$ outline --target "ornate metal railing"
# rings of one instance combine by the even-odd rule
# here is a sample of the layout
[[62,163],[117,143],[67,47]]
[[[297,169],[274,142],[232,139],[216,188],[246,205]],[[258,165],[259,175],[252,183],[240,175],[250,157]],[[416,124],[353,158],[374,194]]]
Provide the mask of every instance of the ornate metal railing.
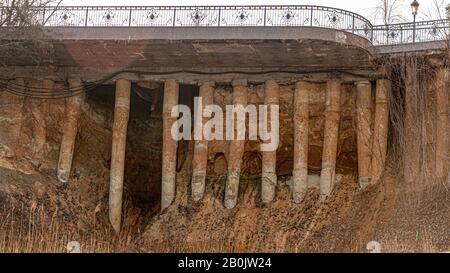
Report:
[[[371,41],[376,45],[402,44],[407,43],[443,40],[447,39],[450,21],[445,20],[421,22],[417,23],[397,24],[382,26],[373,26],[369,20],[357,14],[341,9],[317,6],[301,6],[203,6],[194,7],[184,6],[176,7],[170,6],[148,7],[144,6],[124,7],[119,6],[115,7],[98,6],[82,7],[49,7],[33,10],[35,24],[51,27],[272,27],[276,26],[289,27],[316,27],[337,29],[353,33]],[[0,23],[8,14],[8,9],[4,7],[0,9]]]
[[395,24],[379,26],[374,26],[373,31],[373,44],[378,45],[387,45],[404,44],[416,42],[426,42],[447,40],[449,37],[450,20],[435,20],[433,21],[417,22],[416,24],[412,23]]
[[[193,7],[184,6],[180,7],[107,7],[103,6],[93,7],[49,7],[36,10],[36,21],[45,26],[56,27],[106,27],[110,26],[119,27],[242,27],[265,27],[275,26],[296,27],[300,26],[332,28],[351,32],[371,40],[372,34],[372,25],[369,20],[355,13],[335,8],[315,6],[229,6],[219,7],[215,6]],[[2,16],[7,13],[2,10]]]

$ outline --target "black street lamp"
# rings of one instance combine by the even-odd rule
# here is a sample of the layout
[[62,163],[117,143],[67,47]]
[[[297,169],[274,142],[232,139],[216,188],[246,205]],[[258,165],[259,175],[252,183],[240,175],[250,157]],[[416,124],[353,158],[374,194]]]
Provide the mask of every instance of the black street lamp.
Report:
[[416,0],[414,0],[411,4],[411,8],[414,20],[413,29],[413,43],[415,42],[416,38],[416,17],[418,13],[418,10],[420,5],[418,1]]

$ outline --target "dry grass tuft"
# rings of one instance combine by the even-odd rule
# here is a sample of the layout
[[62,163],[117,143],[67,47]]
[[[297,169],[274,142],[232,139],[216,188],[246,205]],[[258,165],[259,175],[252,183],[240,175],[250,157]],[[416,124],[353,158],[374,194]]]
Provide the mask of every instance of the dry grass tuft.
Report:
[[58,208],[54,208],[50,216],[43,205],[40,205],[33,201],[29,207],[4,207],[0,209],[0,253],[68,253],[67,244],[72,241],[76,241],[80,243],[81,247],[81,252],[85,253],[136,252],[133,240],[137,234],[137,228],[139,217],[136,213],[130,210],[125,212],[124,227],[120,234],[116,235],[105,220],[98,207],[90,215],[92,225],[88,227],[82,227],[78,224],[72,222],[59,212]]

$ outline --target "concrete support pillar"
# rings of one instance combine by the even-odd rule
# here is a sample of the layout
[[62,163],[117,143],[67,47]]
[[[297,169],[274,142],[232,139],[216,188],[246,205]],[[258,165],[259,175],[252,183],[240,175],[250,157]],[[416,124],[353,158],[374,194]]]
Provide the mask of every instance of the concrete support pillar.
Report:
[[[225,195],[224,204],[227,209],[232,209],[236,206],[238,197],[241,168],[242,160],[244,152],[245,146],[245,141],[239,140],[232,140],[229,144],[229,150],[228,173],[225,191]],[[235,106],[241,105],[246,107],[247,103],[247,92],[248,92],[246,80],[234,80],[233,83],[234,90],[233,91],[233,102]],[[237,122],[235,122],[235,126],[237,127]]]
[[[200,201],[203,197],[205,189],[206,174],[207,166],[208,146],[208,142],[203,135],[203,130],[201,130],[202,138],[203,140],[196,141],[195,144],[193,160],[193,174],[191,188],[191,194],[194,201],[196,202]],[[214,82],[206,82],[201,84],[200,89],[200,96],[202,99],[202,103],[204,109],[205,107],[214,103]],[[202,112],[198,113],[197,114],[198,121],[195,121],[195,127],[202,127],[201,124],[204,124],[208,121],[203,119],[203,110],[201,109]]]
[[[31,112],[34,120],[33,133],[34,140],[33,147],[33,152],[37,157],[41,156],[46,142],[46,130],[45,117],[47,113],[45,104],[42,103],[44,102],[40,99],[33,98],[31,102]],[[50,93],[54,88],[55,84],[53,80],[45,79],[40,86],[46,92]]]
[[404,175],[406,182],[410,183],[415,181],[419,178],[420,170],[420,160],[421,152],[420,154],[421,134],[421,126],[419,123],[419,108],[418,104],[419,96],[419,87],[417,73],[415,64],[408,64],[406,67],[405,96],[405,110],[404,133],[404,149],[403,153],[404,165]]
[[358,163],[359,183],[361,189],[369,185],[370,181],[371,153],[371,105],[372,97],[371,93],[372,87],[370,81],[364,81],[356,83],[357,91],[357,108],[356,112],[357,134]]
[[[269,152],[262,152],[262,187],[261,194],[263,203],[269,203],[273,201],[275,197],[275,193],[277,184],[277,176],[276,169],[277,151],[273,151]],[[272,110],[272,105],[279,105],[279,86],[276,81],[272,80],[267,80],[265,86],[265,103],[268,107],[269,105],[268,114],[269,117]],[[271,119],[270,118],[267,119],[268,125],[268,130],[271,131],[272,129]]]
[[18,91],[25,91],[25,81],[21,78],[17,78],[17,79],[9,81],[5,89],[0,91],[0,116],[7,117],[4,119],[0,119],[0,138],[2,138],[3,142],[2,144],[6,146],[8,151],[8,155],[12,156],[18,153],[21,146],[19,142],[20,140],[20,134],[24,117],[23,113],[24,103],[24,97],[11,93],[5,90]]
[[436,110],[437,114],[436,129],[436,177],[439,179],[443,179],[448,175],[449,167],[449,156],[448,152],[449,148],[448,113],[449,114],[448,110],[449,106],[448,103],[449,99],[448,95],[449,91],[449,87],[448,83],[449,79],[449,72],[448,68],[439,68],[437,72],[436,79]]
[[121,225],[122,206],[123,186],[125,164],[126,144],[127,131],[129,118],[130,107],[131,81],[120,79],[116,81],[115,101],[114,120],[113,128],[112,149],[111,157],[110,178],[109,205],[109,218],[112,226],[117,233],[120,231]]
[[308,161],[309,139],[309,100],[310,84],[303,81],[301,81],[296,84],[294,99],[294,159],[293,157],[294,164],[293,175],[292,190],[291,188],[293,200],[296,204],[302,202],[306,194],[308,187]]
[[376,85],[375,113],[374,122],[374,126],[372,147],[372,151],[371,174],[372,183],[376,183],[380,180],[385,168],[388,140],[389,118],[389,100],[391,92],[392,86],[391,81],[386,79],[378,79]]
[[162,167],[161,210],[168,208],[173,203],[175,196],[176,172],[177,148],[177,141],[172,137],[171,130],[172,125],[176,122],[176,118],[171,117],[172,108],[178,104],[179,98],[179,85],[175,80],[171,79],[165,82],[163,109],[163,139],[162,162]]
[[[72,164],[73,154],[75,145],[75,141],[77,133],[78,121],[81,111],[81,107],[84,97],[84,93],[80,93],[67,99],[66,100],[65,119],[61,144],[60,148],[59,159],[58,165],[57,174],[59,181],[64,183],[68,182],[70,175]],[[78,90],[84,87],[80,79],[70,79],[69,82],[69,87],[72,89],[76,89]]]
[[[12,140],[15,140],[16,144],[13,146],[19,145],[18,141],[20,140],[20,134],[24,118],[23,111],[25,97],[7,93],[8,98],[5,102],[11,110],[9,116],[13,119],[11,120],[10,135]],[[11,82],[11,86],[13,90],[24,92],[26,91],[26,83],[24,78],[18,78]]]
[[341,81],[337,80],[330,80],[327,85],[326,106],[325,117],[324,145],[323,149],[322,166],[320,184],[320,191],[322,199],[330,195],[333,189],[335,176],[336,162],[338,142],[338,138],[340,119],[340,113],[341,85]]

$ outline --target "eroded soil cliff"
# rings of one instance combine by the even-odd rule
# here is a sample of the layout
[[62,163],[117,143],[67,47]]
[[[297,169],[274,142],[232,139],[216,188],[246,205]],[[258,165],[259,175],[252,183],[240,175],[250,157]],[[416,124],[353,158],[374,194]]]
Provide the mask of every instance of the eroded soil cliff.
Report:
[[[55,176],[64,118],[64,99],[38,101],[42,119],[29,110],[34,101],[28,98],[22,99],[5,92],[0,93],[0,215],[0,251],[64,251],[68,241],[79,240],[84,251],[208,252],[364,252],[368,241],[378,240],[386,251],[444,251],[450,249],[449,193],[444,182],[428,187],[412,188],[405,184],[396,164],[389,164],[381,183],[363,190],[358,189],[357,182],[354,85],[348,85],[344,88],[339,139],[337,181],[335,191],[329,199],[321,202],[315,182],[320,169],[322,148],[325,98],[324,85],[318,84],[311,98],[309,164],[312,185],[304,202],[296,205],[290,199],[289,184],[292,170],[293,142],[292,114],[293,86],[287,85],[281,88],[281,145],[278,153],[277,166],[280,182],[274,203],[263,205],[260,196],[261,155],[258,150],[259,143],[247,142],[238,206],[232,210],[224,209],[223,202],[227,157],[226,142],[212,142],[209,147],[208,176],[205,196],[201,202],[195,204],[190,197],[193,143],[180,142],[178,149],[177,193],[175,203],[168,209],[160,213],[160,194],[162,123],[161,115],[162,91],[158,86],[151,87],[152,96],[147,85],[132,94],[131,116],[128,134],[125,179],[124,221],[122,233],[116,236],[109,226],[107,215],[114,94],[114,86],[104,86],[87,94],[79,124],[70,183],[61,184]],[[231,88],[219,86],[215,93],[215,103],[226,106],[231,100]],[[255,104],[263,104],[263,86],[253,86],[249,92],[249,102]],[[45,144],[42,150],[36,151],[36,124],[43,122],[45,130]],[[198,90],[187,85],[182,90],[188,105]],[[12,134],[18,122],[21,128],[17,135]]]

